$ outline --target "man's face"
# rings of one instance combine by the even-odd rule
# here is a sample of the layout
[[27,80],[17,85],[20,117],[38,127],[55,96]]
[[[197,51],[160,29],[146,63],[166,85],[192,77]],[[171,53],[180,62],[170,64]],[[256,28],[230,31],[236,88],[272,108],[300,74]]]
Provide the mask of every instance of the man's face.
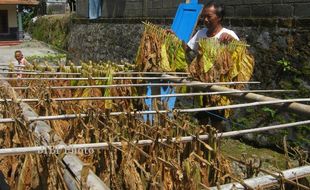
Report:
[[17,61],[21,61],[23,57],[22,53],[18,52],[15,54],[15,57]]
[[201,18],[204,24],[208,29],[213,28],[214,28],[221,23],[221,19],[216,15],[216,10],[214,6],[212,6],[204,8],[201,14]]

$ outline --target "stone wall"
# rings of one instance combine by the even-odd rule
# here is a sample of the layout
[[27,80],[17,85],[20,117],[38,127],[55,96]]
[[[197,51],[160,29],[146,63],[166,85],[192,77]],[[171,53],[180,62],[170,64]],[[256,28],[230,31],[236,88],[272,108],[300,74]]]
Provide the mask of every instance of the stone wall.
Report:
[[90,60],[97,61],[106,61],[110,60],[116,62],[126,61],[127,62],[133,62],[143,30],[143,24],[123,24],[101,23],[91,23],[89,24],[73,24],[71,28],[71,32],[69,33],[68,50],[72,56],[73,60],[82,60],[86,61]]

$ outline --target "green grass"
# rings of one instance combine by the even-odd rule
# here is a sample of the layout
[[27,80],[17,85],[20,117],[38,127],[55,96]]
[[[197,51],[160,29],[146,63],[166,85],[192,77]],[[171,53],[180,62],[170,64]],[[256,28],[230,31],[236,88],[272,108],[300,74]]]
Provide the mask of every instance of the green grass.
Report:
[[246,154],[246,157],[254,157],[252,156],[259,158],[263,163],[262,167],[265,168],[269,169],[273,169],[277,168],[278,169],[285,170],[286,168],[286,164],[285,157],[284,155],[269,149],[263,148],[257,148],[247,145],[243,143],[238,140],[228,139],[224,139],[223,141],[222,139],[221,149],[224,155],[227,156],[229,155],[239,159],[243,160],[242,155],[242,154]]

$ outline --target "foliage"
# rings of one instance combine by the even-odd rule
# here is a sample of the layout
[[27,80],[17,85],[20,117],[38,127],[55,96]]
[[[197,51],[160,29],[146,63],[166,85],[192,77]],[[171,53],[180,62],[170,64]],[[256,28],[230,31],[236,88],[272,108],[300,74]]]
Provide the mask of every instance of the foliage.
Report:
[[[23,86],[30,86],[29,91],[19,94],[26,98],[39,98],[40,102],[31,105],[40,115],[78,114],[87,113],[90,117],[64,121],[50,121],[51,125],[56,134],[66,141],[66,143],[74,144],[118,141],[122,143],[122,147],[116,147],[112,144],[108,149],[97,151],[91,155],[78,155],[85,163],[89,163],[96,174],[113,189],[137,189],[158,188],[159,184],[167,189],[200,189],[201,184],[212,186],[229,182],[232,174],[230,162],[222,156],[219,145],[219,141],[216,137],[216,130],[209,126],[202,126],[190,124],[188,116],[175,113],[173,118],[164,113],[156,116],[153,127],[143,121],[140,115],[132,112],[137,108],[136,102],[132,100],[88,101],[61,102],[47,101],[58,97],[122,96],[135,96],[135,88],[122,87],[108,88],[74,89],[70,90],[50,89],[49,86],[59,86],[70,85],[69,81],[30,81],[23,80],[14,85]],[[96,76],[108,77],[108,81],[74,81],[71,85],[118,84],[130,84],[135,82],[130,80],[113,80],[113,73],[120,71],[116,65],[100,65],[93,63],[83,63],[81,68],[71,64],[67,66],[59,65],[58,71],[82,73],[82,76]],[[210,137],[205,142],[196,137],[194,141],[186,144],[179,142],[179,138],[183,136],[196,136],[207,133]],[[140,147],[133,142],[145,139],[153,140],[150,146]],[[117,116],[110,115],[110,111],[127,113]],[[25,168],[30,168],[29,160],[25,160]],[[44,70],[43,65],[35,65],[36,69]],[[158,142],[157,139],[169,139],[165,142]],[[173,137],[177,139],[172,141]]]
[[67,48],[67,36],[69,32],[70,16],[71,15],[53,15],[49,16],[42,16],[37,19],[36,22],[31,24],[29,28],[29,30],[32,35],[32,37],[38,40],[43,41],[55,47],[63,50]]
[[262,112],[263,111],[267,113],[270,113],[270,115],[273,119],[275,117],[276,111],[270,108],[266,107],[262,108]]
[[[32,20],[36,15],[35,16],[34,8],[32,7],[27,6],[23,6],[22,5],[21,10],[23,10],[22,14],[22,18],[23,28],[25,31],[28,31],[29,25],[31,24]],[[20,4],[19,6],[21,6]]]
[[66,61],[67,56],[66,54],[62,54],[56,53],[58,54],[51,54],[41,55],[37,55],[27,56],[26,58],[28,62],[33,64],[40,63],[48,62],[51,63],[62,63]]
[[[189,70],[194,78],[200,81],[213,83],[216,82],[246,82],[250,80],[252,76],[254,68],[254,59],[249,53],[247,49],[247,45],[245,42],[233,41],[227,44],[221,43],[216,39],[210,38],[212,39],[203,39],[199,42],[198,55],[193,61],[190,66]],[[222,96],[211,96],[206,98],[205,97],[206,101],[202,102],[201,106],[221,106],[230,104],[232,102],[229,98]],[[245,87],[243,84],[235,85],[235,88],[239,89],[243,89]],[[230,114],[230,110],[225,110],[225,115],[227,118]]]
[[174,35],[169,33],[165,30],[155,25],[149,23],[145,23],[145,28],[140,44],[138,52],[136,57],[136,61],[137,70],[142,71],[168,71],[166,72],[175,71],[187,71],[187,65],[185,57],[185,52],[182,46],[182,42]]
[[278,65],[281,66],[284,72],[288,72],[288,71],[292,72],[296,72],[297,70],[293,67],[291,62],[283,58],[284,59],[282,59],[278,61],[277,62]]

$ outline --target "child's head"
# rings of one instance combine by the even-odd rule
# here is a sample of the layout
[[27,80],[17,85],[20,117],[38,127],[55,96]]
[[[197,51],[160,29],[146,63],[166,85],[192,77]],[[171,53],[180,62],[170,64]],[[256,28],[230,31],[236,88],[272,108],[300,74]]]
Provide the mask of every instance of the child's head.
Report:
[[18,51],[15,51],[15,58],[17,61],[21,61],[23,59],[23,55],[21,51],[20,50],[16,50]]

